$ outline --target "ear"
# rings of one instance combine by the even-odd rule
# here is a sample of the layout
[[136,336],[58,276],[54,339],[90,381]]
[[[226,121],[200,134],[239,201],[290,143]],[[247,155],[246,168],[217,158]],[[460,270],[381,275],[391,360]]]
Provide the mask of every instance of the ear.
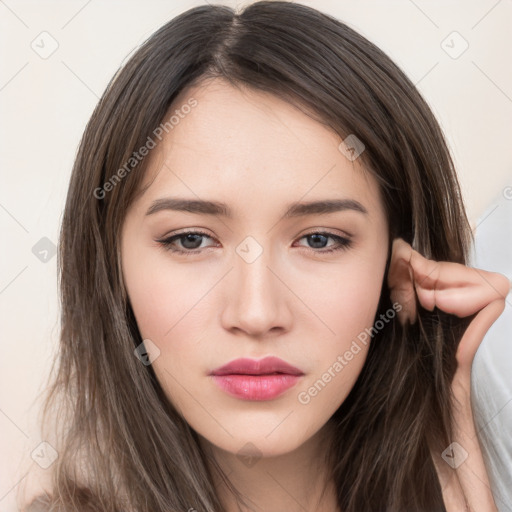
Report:
[[388,286],[390,290],[390,296],[392,303],[398,302],[402,306],[400,310],[397,310],[397,315],[400,322],[403,326],[407,321],[414,323],[417,317],[417,302],[413,276],[414,276],[413,270],[410,263],[413,252],[411,245],[400,238],[395,238],[392,243],[391,255],[387,279]]

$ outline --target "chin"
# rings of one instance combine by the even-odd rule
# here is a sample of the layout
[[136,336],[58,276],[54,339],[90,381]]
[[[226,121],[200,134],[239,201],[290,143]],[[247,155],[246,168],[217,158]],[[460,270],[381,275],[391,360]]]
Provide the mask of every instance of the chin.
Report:
[[210,436],[202,436],[207,443],[214,446],[219,449],[242,458],[247,457],[261,458],[276,457],[292,452],[298,448],[307,441],[311,437],[304,434],[304,428],[301,429],[301,434],[294,435],[289,429],[282,425],[273,431],[266,427],[261,429],[257,432],[251,432],[246,429],[240,429],[239,432],[228,429],[233,436],[223,435],[219,438]]

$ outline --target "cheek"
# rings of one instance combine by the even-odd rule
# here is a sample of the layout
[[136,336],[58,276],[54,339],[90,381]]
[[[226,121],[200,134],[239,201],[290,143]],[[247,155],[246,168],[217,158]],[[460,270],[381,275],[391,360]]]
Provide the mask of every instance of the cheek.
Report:
[[343,343],[356,337],[366,328],[370,327],[373,323],[380,298],[381,292],[382,275],[380,271],[376,272],[368,271],[360,274],[355,273],[346,276],[341,285],[342,291],[338,292],[338,297],[333,298],[329,311],[337,336],[342,337]]
[[[365,362],[374,329],[375,316],[379,303],[385,266],[385,255],[381,254],[378,259],[354,259],[345,266],[341,266],[334,272],[332,268],[316,274],[315,279],[309,279],[298,293],[308,297],[308,307],[318,315],[320,323],[311,316],[302,326],[303,330],[309,333],[312,342],[303,348],[306,359],[313,361],[312,367],[313,371],[299,391],[298,400],[302,405],[311,404],[307,409],[323,410],[333,412],[343,402],[355,383]],[[312,329],[313,320],[320,327],[317,333]],[[377,326],[385,328],[386,324]]]
[[[215,281],[215,274],[210,279],[203,273],[192,267],[172,265],[160,251],[154,250],[135,252],[126,255],[123,261],[123,273],[131,305],[142,337],[152,339],[162,350],[167,341],[177,339],[176,332],[183,331],[188,332],[187,340],[194,329],[200,312],[204,322],[204,305],[206,296]],[[200,279],[197,275],[204,275],[205,279]]]
[[354,335],[353,329],[362,329],[372,322],[380,298],[382,277],[380,273],[370,273],[344,272],[338,276],[338,280],[332,277],[328,286],[318,286],[314,282],[310,283],[310,297],[315,295],[314,303],[324,319],[326,324],[334,331],[335,335],[345,337]]
[[[313,313],[304,318],[302,328],[311,331],[312,323],[316,322],[319,328],[317,335],[327,346],[342,348],[366,328],[371,327],[374,320],[380,298],[385,267],[385,254],[378,254],[370,259],[364,255],[355,255],[336,265],[317,266],[313,269],[300,269],[295,275],[293,280],[295,293],[304,300],[305,305]],[[318,350],[318,354],[322,355],[322,350]]]
[[148,253],[144,259],[139,253],[138,257],[127,256],[124,261],[125,281],[131,304],[140,334],[143,340],[149,339],[159,350],[159,356],[151,363],[156,375],[167,395],[179,411],[186,409],[190,396],[184,389],[197,393],[189,379],[195,383],[204,366],[204,347],[201,343],[208,343],[206,326],[213,326],[214,318],[209,290],[218,279],[215,272],[209,274],[205,271],[202,279],[198,279],[198,272],[191,266],[185,269],[170,264],[163,258],[153,258]]

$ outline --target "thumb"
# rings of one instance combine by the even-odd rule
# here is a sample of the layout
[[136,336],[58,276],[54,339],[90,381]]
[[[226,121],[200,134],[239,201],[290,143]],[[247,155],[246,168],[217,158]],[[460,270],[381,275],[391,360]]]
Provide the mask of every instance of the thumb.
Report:
[[412,246],[400,238],[395,238],[392,244],[392,251],[387,278],[388,285],[392,302],[398,302],[403,308],[397,312],[399,321],[403,325],[408,321],[413,324],[416,320],[417,315],[416,294],[413,278],[413,271],[410,263],[413,252]]

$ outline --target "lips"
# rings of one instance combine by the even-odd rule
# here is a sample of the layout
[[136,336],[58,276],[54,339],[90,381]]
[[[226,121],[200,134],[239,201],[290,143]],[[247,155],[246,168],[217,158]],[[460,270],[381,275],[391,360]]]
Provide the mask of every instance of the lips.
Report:
[[277,374],[300,375],[304,374],[302,371],[295,367],[276,357],[266,357],[266,358],[259,360],[245,358],[237,359],[211,372],[211,375],[215,375],[219,376],[236,374],[241,375],[268,375]]
[[210,374],[217,385],[225,392],[234,397],[245,400],[263,401],[276,398],[292,387],[296,385],[304,374],[301,370],[276,357],[268,357],[261,360],[245,359],[237,359],[215,370]]

